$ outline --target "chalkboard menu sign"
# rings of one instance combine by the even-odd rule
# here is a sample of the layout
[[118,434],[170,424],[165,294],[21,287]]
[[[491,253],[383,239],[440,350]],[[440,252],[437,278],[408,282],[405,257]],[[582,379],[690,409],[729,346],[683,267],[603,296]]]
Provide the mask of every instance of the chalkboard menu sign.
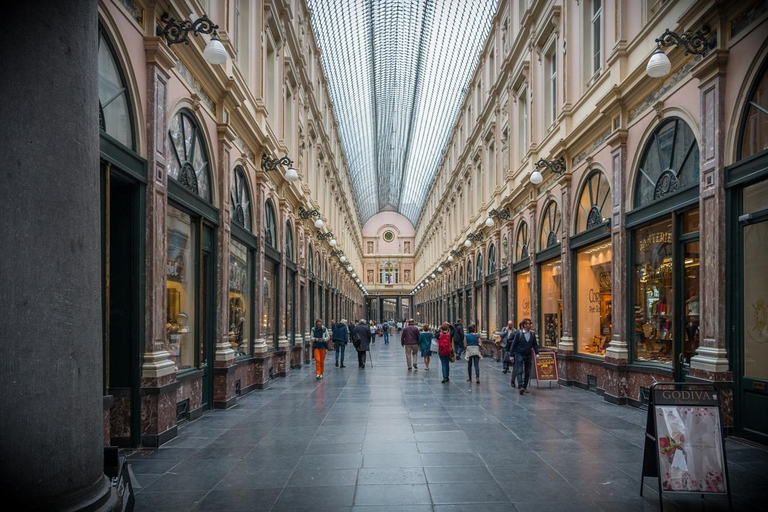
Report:
[[721,425],[718,390],[714,385],[686,383],[656,383],[651,387],[641,481],[645,477],[658,477],[660,507],[663,512],[663,493],[719,494],[727,497],[731,501],[722,425]]

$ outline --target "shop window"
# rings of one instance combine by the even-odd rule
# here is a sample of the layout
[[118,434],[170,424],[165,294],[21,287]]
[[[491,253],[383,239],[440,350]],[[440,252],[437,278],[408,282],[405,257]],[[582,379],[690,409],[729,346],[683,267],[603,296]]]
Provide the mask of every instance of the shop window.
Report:
[[762,76],[756,85],[749,102],[744,121],[739,159],[743,159],[767,149],[768,149],[768,65],[765,65]]
[[539,250],[544,250],[555,246],[560,243],[559,235],[561,228],[561,215],[556,201],[550,201],[543,212],[539,237]]
[[635,208],[641,207],[683,190],[698,186],[699,178],[699,148],[693,132],[689,126],[682,120],[674,117],[665,120],[655,131],[645,149],[637,175],[635,187]]
[[516,262],[524,260],[529,257],[529,239],[528,224],[523,221],[518,228],[516,240],[515,255],[515,260]]
[[100,129],[128,148],[134,149],[133,118],[130,111],[130,101],[127,85],[113,48],[100,26],[98,53],[98,83],[99,105],[99,123]]
[[478,253],[476,259],[475,281],[482,279],[483,275],[483,260],[482,253]]
[[275,213],[274,208],[271,201],[267,201],[265,212],[265,243],[270,247],[277,250],[276,216]]
[[287,281],[286,298],[286,308],[285,315],[286,335],[288,340],[291,345],[293,345],[295,340],[294,340],[296,324],[294,316],[294,305],[296,298],[296,272],[289,270],[286,276]]
[[167,251],[166,270],[167,316],[166,327],[168,343],[168,352],[179,370],[195,367],[195,348],[197,281],[195,273],[197,240],[197,227],[189,215],[171,206],[168,206],[166,223],[167,229]]
[[634,234],[634,319],[635,359],[639,361],[651,361],[670,365],[673,364],[674,309],[673,246],[672,220],[668,218],[662,221],[636,230]]
[[611,217],[611,192],[607,177],[603,172],[595,170],[588,177],[583,187],[576,212],[576,234],[602,225],[605,221]]
[[251,284],[252,280],[252,254],[249,248],[235,239],[230,239],[229,299],[229,341],[237,356],[250,354],[250,345],[252,333],[251,318],[251,307],[253,300]]
[[531,318],[531,286],[530,269],[516,274],[516,325],[517,327],[524,318]]
[[250,196],[244,171],[242,167],[238,166],[233,169],[231,177],[230,195],[232,206],[232,222],[251,232],[251,219]]
[[562,334],[562,261],[558,260],[547,262],[540,265],[541,287],[541,306],[540,343],[545,347],[557,347]]
[[459,287],[464,285],[464,268],[465,267],[461,266],[457,277]]
[[169,130],[170,148],[170,155],[168,159],[167,170],[169,176],[177,181],[183,186],[207,202],[212,202],[209,168],[209,161],[205,146],[205,139],[197,123],[189,112],[184,110],[175,114],[172,119]]
[[472,275],[472,263],[471,259],[470,259],[467,264],[466,273],[466,281],[468,285],[473,282]]
[[610,239],[579,250],[576,255],[576,283],[577,349],[579,353],[598,356],[603,356],[612,336],[613,327],[612,306],[612,248]]
[[488,275],[495,273],[496,269],[496,248],[494,244],[491,244],[489,248],[488,257],[488,262],[487,269]]
[[684,315],[683,322],[683,365],[689,365],[691,358],[695,355],[700,343],[699,289],[700,285],[700,241],[694,241],[683,245],[682,253],[683,261],[683,311]]
[[308,257],[308,270],[310,274],[311,277],[314,277],[314,263],[313,250],[311,246],[310,245],[309,250],[307,255]]
[[278,297],[277,293],[278,267],[276,263],[269,258],[265,258],[264,263],[262,289],[262,304],[263,312],[261,329],[263,338],[268,342],[272,340],[276,343],[277,341],[275,321],[277,316],[277,303]]

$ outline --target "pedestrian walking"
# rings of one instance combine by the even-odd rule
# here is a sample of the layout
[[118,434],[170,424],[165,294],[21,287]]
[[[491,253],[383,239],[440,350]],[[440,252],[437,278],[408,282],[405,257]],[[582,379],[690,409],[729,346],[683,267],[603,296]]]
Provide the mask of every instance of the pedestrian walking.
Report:
[[332,330],[332,337],[335,348],[335,366],[338,367],[345,368],[344,362],[346,346],[349,340],[349,332],[346,319],[342,319],[339,323],[333,325]]
[[455,354],[458,359],[464,351],[464,340],[465,334],[464,332],[462,319],[457,319],[453,327],[454,327],[452,339]]
[[510,353],[508,349],[511,348],[511,344],[517,329],[514,328],[514,324],[512,320],[509,320],[506,326],[501,330],[500,339],[501,354],[503,365],[503,373],[505,374],[509,373],[509,368],[510,364],[509,361]]
[[371,319],[369,328],[370,334],[370,342],[375,344],[375,340],[377,331],[377,327],[374,321],[372,320]]
[[316,378],[319,380],[323,378],[324,370],[324,364],[330,336],[327,328],[322,324],[322,320],[318,318],[315,322],[315,326],[312,333],[313,343],[313,349],[316,367]]
[[429,324],[424,324],[422,331],[419,337],[419,347],[421,356],[424,360],[425,366],[425,370],[429,370],[429,366],[431,358],[432,352],[431,348],[432,344],[432,340],[434,339],[434,334],[431,332]]
[[468,327],[468,332],[465,336],[464,346],[465,350],[465,358],[468,363],[468,375],[467,382],[471,382],[472,378],[472,367],[475,367],[476,383],[480,384],[479,375],[479,363],[481,352],[480,353],[479,339],[476,333],[476,326],[473,324]]
[[452,350],[452,344],[449,329],[450,324],[448,322],[444,322],[441,327],[438,337],[438,354],[441,364],[442,374],[443,378],[441,382],[445,383],[449,381],[450,365],[450,358]]
[[381,325],[382,335],[383,333],[384,342],[387,346],[389,343],[389,325],[387,321],[382,321]]
[[371,341],[371,334],[370,329],[367,325],[365,320],[362,318],[354,330],[353,343],[357,351],[359,368],[365,368],[365,364],[368,350],[369,350]]
[[529,393],[528,388],[530,377],[533,353],[538,355],[539,349],[535,334],[531,331],[532,323],[531,319],[525,318],[522,322],[522,330],[518,331],[514,337],[510,351],[514,354],[517,373],[517,385],[520,394]]
[[409,371],[412,369],[417,370],[417,365],[419,345],[419,340],[420,334],[418,329],[414,324],[414,319],[408,319],[406,327],[403,330],[401,337],[401,346],[405,348],[407,366]]

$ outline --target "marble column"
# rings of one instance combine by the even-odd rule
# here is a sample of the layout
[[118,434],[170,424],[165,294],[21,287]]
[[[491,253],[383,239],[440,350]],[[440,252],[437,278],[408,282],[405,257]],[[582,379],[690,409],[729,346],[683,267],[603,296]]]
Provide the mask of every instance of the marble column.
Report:
[[263,288],[265,253],[264,231],[265,227],[265,208],[267,193],[266,177],[264,171],[258,170],[256,174],[256,179],[253,192],[254,200],[254,232],[259,234],[256,253],[256,262],[255,279],[256,285],[255,294],[255,314],[257,319],[254,331],[255,339],[253,352],[254,360],[253,370],[254,374],[254,383],[257,388],[267,388],[269,384],[269,373],[272,366],[272,359],[268,344],[264,337],[262,322],[264,312],[263,297]]
[[533,329],[536,333],[543,344],[543,326],[538,325],[540,308],[539,293],[539,282],[538,269],[535,261],[539,224],[538,226],[537,209],[537,202],[532,202],[526,210],[525,216],[529,227],[529,236],[528,247],[530,259],[529,264],[531,282],[530,283],[530,290],[531,318],[533,325]]
[[[142,366],[141,429],[141,443],[145,446],[158,446],[176,436],[176,368],[166,348],[166,269],[167,251],[166,228],[167,198],[167,179],[166,162],[168,123],[167,89],[171,71],[177,60],[164,41],[157,37],[147,36],[144,41],[147,63],[147,112],[146,128],[148,177],[146,191],[146,277],[145,352]],[[150,7],[146,19],[155,19],[160,16]]]
[[561,292],[563,309],[562,313],[563,333],[558,344],[558,350],[567,355],[573,354],[574,350],[573,329],[572,322],[574,306],[571,299],[572,281],[572,262],[569,238],[570,238],[571,214],[571,174],[565,174],[559,179],[560,191],[561,229],[560,239],[561,243],[561,267],[562,271]]
[[227,124],[219,124],[217,128],[218,134],[218,151],[217,181],[218,189],[217,194],[220,199],[220,224],[217,230],[217,272],[216,287],[217,291],[216,312],[216,343],[214,359],[213,407],[225,409],[235,404],[236,398],[235,353],[229,341],[229,270],[231,229],[230,172],[230,162],[235,134]]
[[117,505],[110,482],[103,474],[103,378],[101,222],[99,158],[97,2],[81,0],[62,3],[48,0],[36,2],[14,2],[5,4],[4,13],[9,21],[4,30],[0,106],[3,113],[2,138],[3,186],[0,193],[2,247],[0,251],[0,297],[3,364],[0,380],[3,391],[3,411],[0,415],[0,495],[7,510],[64,510],[103,509]]

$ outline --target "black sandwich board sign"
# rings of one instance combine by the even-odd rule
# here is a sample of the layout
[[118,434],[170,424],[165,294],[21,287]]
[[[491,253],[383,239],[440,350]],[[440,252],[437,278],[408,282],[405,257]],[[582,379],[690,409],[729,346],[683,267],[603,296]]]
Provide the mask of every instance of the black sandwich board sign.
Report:
[[658,481],[660,508],[663,512],[663,493],[681,493],[707,495],[726,495],[731,509],[731,495],[725,453],[725,446],[719,406],[719,394],[716,387],[711,384],[659,382],[651,385],[645,440],[640,495],[643,495],[643,478],[656,477]]

